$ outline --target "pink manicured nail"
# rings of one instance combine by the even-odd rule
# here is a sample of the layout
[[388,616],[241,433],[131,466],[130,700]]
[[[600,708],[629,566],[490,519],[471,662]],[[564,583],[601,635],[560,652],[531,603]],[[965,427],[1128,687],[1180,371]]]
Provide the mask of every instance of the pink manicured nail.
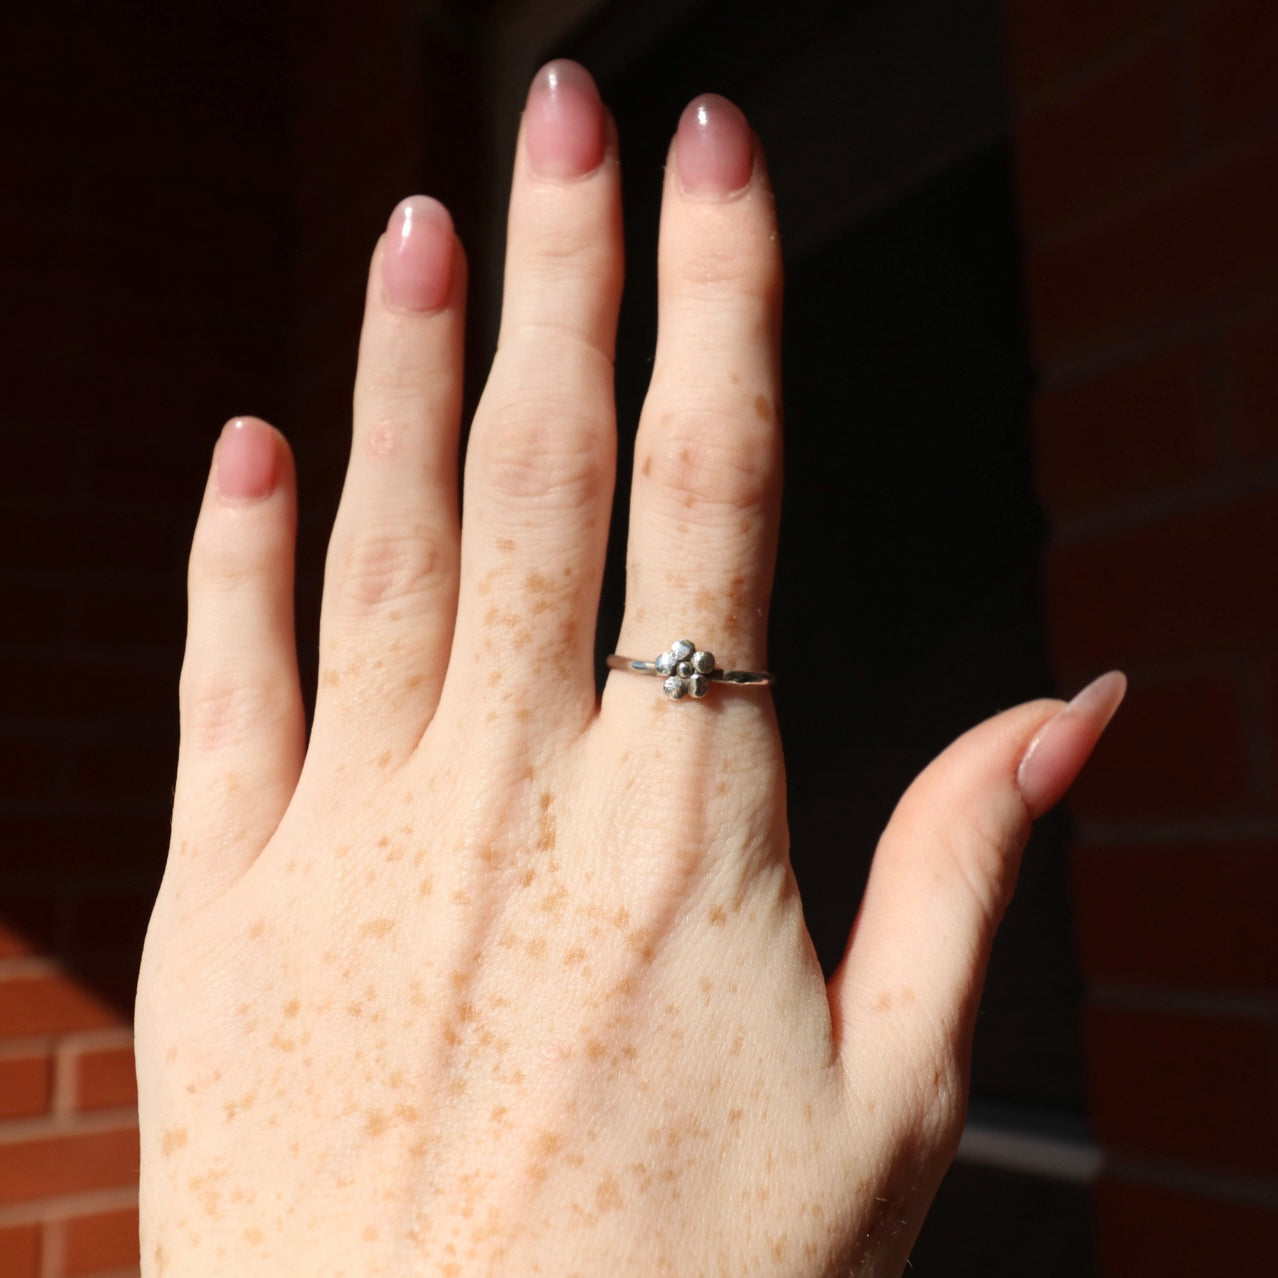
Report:
[[215,459],[216,481],[219,494],[226,499],[257,500],[267,497],[274,491],[278,477],[278,452],[273,432],[264,422],[253,418],[236,418],[226,424],[219,439]]
[[1017,781],[1027,806],[1035,819],[1059,801],[1081,770],[1123,699],[1127,685],[1126,676],[1114,670],[1099,677],[1080,692],[1052,719],[1046,723],[1029,746],[1018,767]]
[[399,309],[423,312],[438,311],[447,301],[451,290],[454,239],[452,219],[443,204],[427,196],[415,196],[401,202],[392,213],[387,229],[384,257],[383,288],[387,304]]
[[708,94],[697,98],[684,110],[679,123],[676,138],[676,161],[678,175],[684,192],[692,195],[721,197],[740,190],[749,183],[753,171],[754,153],[752,132],[744,115],[733,103],[718,95]]
[[592,76],[576,62],[557,60],[546,65],[535,77],[529,92],[525,116],[525,143],[532,168],[540,176],[561,179],[575,179],[594,171],[602,162],[605,149],[605,125],[602,104]]

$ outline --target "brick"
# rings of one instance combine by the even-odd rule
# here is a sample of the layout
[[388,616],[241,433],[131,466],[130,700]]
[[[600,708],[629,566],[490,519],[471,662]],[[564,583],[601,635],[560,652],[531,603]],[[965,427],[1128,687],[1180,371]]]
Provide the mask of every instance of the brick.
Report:
[[29,1117],[48,1113],[52,1087],[52,1072],[50,1059],[46,1054],[0,1058],[0,1118]]
[[1039,491],[1049,511],[1060,520],[1091,512],[1197,480],[1217,460],[1210,435],[1213,410],[1210,388],[1208,353],[1204,344],[1181,344],[1077,382],[1043,391],[1034,407],[1036,458]]
[[1105,352],[1143,337],[1158,336],[1278,288],[1278,238],[1272,231],[1278,216],[1278,142],[1269,139],[1240,151],[1232,152],[1077,230],[1031,246],[1026,263],[1034,344],[1043,365]]
[[1278,1253],[1278,1208],[1258,1204],[1119,1179],[1108,1175],[1095,1188],[1099,1273],[1101,1278],[1132,1278],[1136,1275],[1156,1275],[1160,1278],[1200,1278],[1204,1275],[1246,1274],[1261,1273],[1268,1259]]
[[137,1098],[134,1055],[132,1048],[126,1047],[91,1049],[80,1052],[74,1060],[74,1105],[79,1110],[88,1110],[131,1107],[136,1106]]
[[0,1203],[30,1202],[54,1196],[135,1185],[139,1168],[139,1143],[136,1125],[106,1130],[49,1135],[0,1144]]
[[33,1223],[0,1228],[0,1273],[7,1278],[39,1278],[40,1256],[40,1225]]
[[66,1275],[86,1275],[105,1270],[121,1268],[139,1261],[138,1209],[131,1208],[88,1216],[70,1218],[65,1223],[65,1250],[64,1271]]
[[1175,5],[1175,0],[1125,0],[1119,5],[1110,0],[1058,0],[1053,4],[1040,0],[1004,0],[1004,12],[1010,74],[1014,91],[1020,96],[1055,81],[1105,53],[1110,48],[1146,30]]
[[1244,687],[1231,673],[1209,672],[1172,679],[1132,681],[1128,696],[1090,763],[1070,793],[1070,807],[1085,820],[1155,820],[1250,815],[1261,801],[1253,792],[1252,744],[1246,726],[1247,705]]
[[1272,71],[1278,60],[1278,8],[1269,0],[1213,0],[1191,16],[1190,47],[1201,115],[1207,140],[1218,141],[1278,116],[1278,83]]
[[1226,422],[1233,442],[1244,461],[1278,459],[1278,358],[1278,310],[1270,310],[1238,323],[1226,330],[1221,339],[1221,360]]
[[1044,563],[1049,625],[1058,662],[1063,670],[1089,670],[1173,656],[1244,649],[1268,651],[1278,639],[1278,591],[1275,587],[1275,549],[1278,545],[1278,492],[1264,492],[1183,512],[1093,538],[1051,548]]
[[1278,915],[1278,843],[1257,841],[1126,846],[1084,843],[1072,853],[1073,896],[1081,969],[1089,981],[1140,987],[1278,991],[1278,947],[1274,943],[1273,921]]
[[0,978],[0,1035],[17,1036],[63,1033],[126,1024],[129,1018],[121,1009],[115,1008],[68,976],[59,974],[37,976]]
[[1016,173],[1024,226],[1032,232],[1059,225],[1083,211],[1111,201],[1170,171],[1184,146],[1177,43],[1168,35],[1139,46],[1127,56],[1023,115],[1015,129]]
[[1097,1138],[1108,1152],[1130,1157],[1167,1159],[1180,1163],[1250,1174],[1272,1174],[1278,1170],[1278,1109],[1273,1086],[1275,1062],[1273,1025],[1261,1020],[1141,1011],[1126,1008],[1093,1006],[1086,1014],[1086,1051],[1090,1097],[1089,1111]]
[[47,896],[35,897],[6,893],[0,900],[0,959],[51,953],[58,941],[56,930],[61,912],[57,900]]

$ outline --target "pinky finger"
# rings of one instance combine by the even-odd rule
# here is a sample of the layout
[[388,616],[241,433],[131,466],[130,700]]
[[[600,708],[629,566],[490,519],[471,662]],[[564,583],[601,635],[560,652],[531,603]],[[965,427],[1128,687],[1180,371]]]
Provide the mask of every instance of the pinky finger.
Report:
[[184,905],[224,889],[251,864],[276,829],[296,785],[304,751],[304,717],[298,675],[293,616],[293,562],[296,521],[296,489],[291,454],[283,438],[267,424],[251,417],[228,422],[218,442],[191,551],[188,575],[188,631],[179,690],[181,730],[169,875],[184,879]]

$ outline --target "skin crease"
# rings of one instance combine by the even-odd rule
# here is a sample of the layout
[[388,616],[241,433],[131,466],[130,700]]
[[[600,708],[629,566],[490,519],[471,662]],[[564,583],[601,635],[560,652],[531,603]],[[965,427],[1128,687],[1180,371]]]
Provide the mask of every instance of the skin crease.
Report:
[[[970,1035],[986,959],[1031,823],[1081,768],[1122,695],[1120,676],[1099,683],[1054,733],[1061,702],[1039,701],[999,715],[954,744],[909,790],[884,834],[845,963],[827,987],[814,957],[789,862],[781,747],[768,692],[715,687],[704,703],[668,703],[655,680],[613,672],[600,705],[593,689],[594,620],[613,483],[612,343],[621,283],[617,137],[583,69],[558,62],[535,80],[516,162],[501,339],[466,457],[466,527],[459,532],[455,468],[465,264],[445,210],[423,199],[398,208],[373,258],[356,389],[351,461],[327,563],[315,727],[306,743],[292,632],[293,466],[283,437],[254,418],[230,423],[219,442],[193,547],[173,844],[146,942],[136,1008],[144,1275],[316,1275],[898,1275],[962,1129]],[[708,96],[685,111],[668,166],[659,261],[661,328],[652,384],[636,444],[626,618],[616,650],[647,658],[674,639],[663,618],[737,668],[763,668],[780,487],[779,262],[771,193],[758,144],[735,106]]]

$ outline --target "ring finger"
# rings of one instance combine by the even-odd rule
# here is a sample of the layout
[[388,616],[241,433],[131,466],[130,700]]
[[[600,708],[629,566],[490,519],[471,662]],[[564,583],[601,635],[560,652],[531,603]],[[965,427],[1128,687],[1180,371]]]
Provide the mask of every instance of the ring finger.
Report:
[[[759,147],[743,114],[727,100],[710,95],[694,100],[681,117],[667,171],[659,245],[659,332],[653,376],[636,439],[627,571],[627,604],[617,651],[648,661],[680,637],[713,652],[720,666],[759,670],[765,666],[766,615],[774,565],[781,483],[779,340],[781,269],[772,196]],[[651,697],[653,690],[628,677],[612,681],[608,695]]]

